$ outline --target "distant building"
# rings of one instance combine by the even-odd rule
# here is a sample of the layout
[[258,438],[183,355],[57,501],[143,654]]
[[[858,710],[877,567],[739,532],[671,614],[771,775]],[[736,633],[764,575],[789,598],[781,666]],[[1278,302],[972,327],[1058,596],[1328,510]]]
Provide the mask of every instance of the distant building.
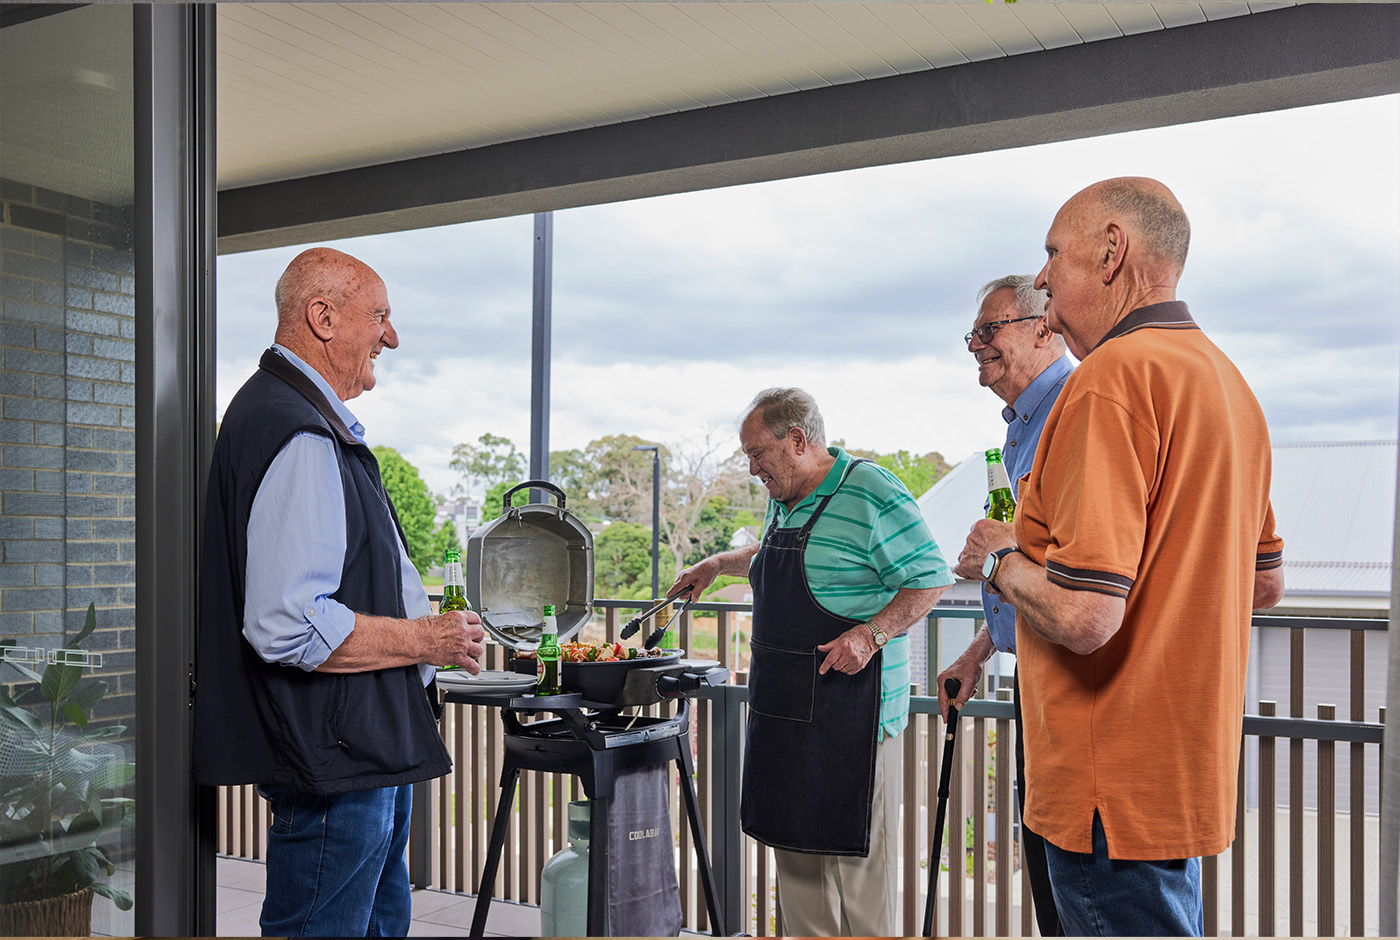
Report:
[[758,544],[760,526],[744,526],[734,532],[729,542],[730,549],[742,549]]
[[481,525],[481,504],[473,500],[463,499],[440,506],[435,519],[435,527],[440,527],[444,521],[450,522],[456,530],[459,544],[465,548],[469,535]]

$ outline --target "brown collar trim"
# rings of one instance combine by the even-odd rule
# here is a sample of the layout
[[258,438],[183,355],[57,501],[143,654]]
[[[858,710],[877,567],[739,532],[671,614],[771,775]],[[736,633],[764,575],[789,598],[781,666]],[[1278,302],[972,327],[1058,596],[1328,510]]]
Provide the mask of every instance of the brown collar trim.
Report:
[[1131,312],[1111,328],[1094,348],[1101,346],[1110,340],[1144,328],[1165,329],[1200,329],[1189,313],[1187,303],[1180,301],[1168,301],[1137,308]]

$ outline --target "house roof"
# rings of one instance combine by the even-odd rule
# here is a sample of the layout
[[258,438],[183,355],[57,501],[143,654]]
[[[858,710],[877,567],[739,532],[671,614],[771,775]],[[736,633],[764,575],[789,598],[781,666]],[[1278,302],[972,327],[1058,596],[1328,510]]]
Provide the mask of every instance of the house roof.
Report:
[[1285,540],[1284,567],[1287,594],[1389,595],[1391,589],[1397,469],[1397,441],[1276,444],[1273,449],[1273,476],[1271,492],[1279,532]]
[[[1391,590],[1398,448],[1396,440],[1282,444],[1274,444],[1271,494],[1278,530],[1285,542],[1284,569],[1286,595],[1388,596]],[[982,451],[963,460],[918,499],[923,515],[945,555],[951,559],[961,550],[971,525],[982,515],[986,484]]]

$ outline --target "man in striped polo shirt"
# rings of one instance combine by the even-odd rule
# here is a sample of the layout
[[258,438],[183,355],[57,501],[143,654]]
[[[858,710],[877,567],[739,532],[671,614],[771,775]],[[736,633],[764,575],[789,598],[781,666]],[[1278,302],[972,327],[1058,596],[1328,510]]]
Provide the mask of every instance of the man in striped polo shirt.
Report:
[[800,388],[772,388],[759,393],[741,416],[740,441],[753,473],[770,493],[760,544],[712,556],[683,571],[669,592],[699,596],[720,574],[748,577],[754,589],[749,708],[741,798],[741,825],[747,834],[775,849],[782,932],[788,935],[895,936],[900,751],[893,739],[906,727],[909,703],[908,628],[923,619],[953,578],[911,495],[889,471],[825,444],[824,422],[813,398]]

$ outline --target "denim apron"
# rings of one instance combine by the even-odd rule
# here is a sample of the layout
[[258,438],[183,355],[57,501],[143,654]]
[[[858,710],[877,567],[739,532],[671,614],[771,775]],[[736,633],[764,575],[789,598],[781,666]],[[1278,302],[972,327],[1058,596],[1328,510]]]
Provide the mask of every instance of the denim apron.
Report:
[[741,827],[746,834],[774,848],[814,854],[868,857],[881,682],[882,651],[878,651],[860,672],[851,676],[833,669],[820,676],[817,671],[827,654],[816,649],[862,621],[835,615],[815,601],[806,578],[804,555],[809,535],[834,493],[825,497],[802,528],[770,528],[748,572],[754,596],[748,719],[741,792]]

